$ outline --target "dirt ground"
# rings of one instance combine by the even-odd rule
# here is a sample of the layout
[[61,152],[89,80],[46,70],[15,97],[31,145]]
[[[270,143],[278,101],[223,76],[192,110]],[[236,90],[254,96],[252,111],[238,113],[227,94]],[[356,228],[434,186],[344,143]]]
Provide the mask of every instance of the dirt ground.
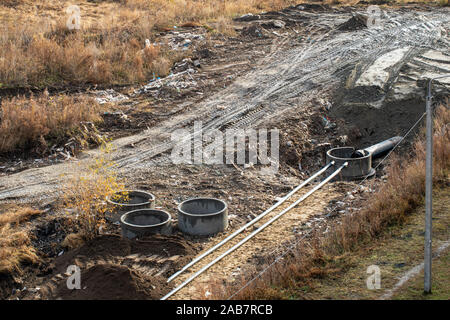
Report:
[[[48,268],[53,271],[50,279],[44,282],[42,287],[36,295],[30,298],[55,299],[158,299],[170,288],[166,281],[167,275],[174,272],[189,260],[191,256],[195,254],[194,246],[180,237],[175,236],[171,237],[157,236],[137,241],[129,241],[118,236],[109,236],[105,235],[95,239],[82,247],[62,255],[54,260]],[[65,274],[69,265],[77,265],[81,270],[81,276],[83,288],[75,291],[67,289]]]
[[[176,205],[191,197],[210,196],[225,200],[229,208],[229,230],[210,238],[185,236],[175,227],[171,236],[155,236],[135,241],[121,239],[119,226],[109,225],[105,234],[80,248],[68,251],[61,244],[66,234],[61,225],[64,215],[54,207],[61,184],[61,174],[77,175],[77,162],[87,161],[100,153],[96,148],[67,158],[51,155],[39,158],[22,155],[0,159],[0,206],[7,206],[13,203],[24,203],[47,210],[27,226],[35,235],[34,243],[44,260],[39,266],[28,266],[23,277],[1,281],[3,299],[158,299],[213,258],[208,258],[168,285],[165,280],[193,258],[255,217],[325,164],[325,152],[332,147],[350,145],[360,148],[405,132],[423,113],[423,89],[412,77],[412,72],[418,78],[430,70],[440,73],[444,68],[437,70],[435,64],[449,65],[449,61],[433,58],[421,63],[419,72],[413,64],[417,60],[443,51],[449,38],[436,38],[423,26],[426,21],[434,20],[433,28],[449,28],[448,10],[419,7],[413,15],[406,8],[388,10],[393,25],[381,32],[372,32],[359,23],[347,23],[355,11],[364,11],[364,7],[331,7],[319,5],[305,5],[255,16],[244,16],[234,22],[237,35],[232,37],[218,35],[206,37],[204,28],[182,28],[160,34],[165,40],[204,36],[204,41],[195,40],[190,58],[175,65],[172,77],[154,80],[143,86],[116,88],[112,91],[85,89],[78,92],[102,98],[111,105],[111,112],[103,114],[105,122],[98,130],[114,142],[113,159],[130,188],[151,191],[156,197],[156,206],[166,209],[176,222]],[[326,228],[335,215],[358,209],[385,178],[381,166],[376,179],[368,181],[361,188],[352,182],[334,182],[327,185],[237,251],[219,263],[172,298],[181,299],[203,298],[212,282],[236,282],[241,274],[274,257],[288,242],[306,234],[312,228]],[[170,161],[170,133],[177,128],[190,128],[200,119],[206,129],[275,128],[280,130],[280,169],[275,175],[261,175],[260,166],[249,167],[226,165],[173,165]],[[373,95],[370,86],[359,85],[376,60],[384,54],[415,43],[417,34],[434,45],[431,54],[423,48],[413,48],[390,69],[386,80]],[[81,268],[82,290],[69,291],[66,286],[66,268],[73,263]],[[442,89],[437,97],[442,99],[448,96],[448,84],[437,84]],[[258,225],[263,223],[306,191],[306,188]],[[414,84],[414,92],[401,91],[403,83]],[[233,244],[253,230],[249,230],[229,244]]]

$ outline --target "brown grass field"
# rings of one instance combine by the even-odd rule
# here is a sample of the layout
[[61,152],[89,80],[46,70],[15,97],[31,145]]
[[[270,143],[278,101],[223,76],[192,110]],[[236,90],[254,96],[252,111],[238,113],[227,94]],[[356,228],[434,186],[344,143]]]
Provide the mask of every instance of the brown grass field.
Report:
[[[148,48],[144,45],[146,38],[152,42],[156,39],[158,30],[170,29],[175,25],[199,25],[214,24],[213,30],[220,32],[232,32],[227,26],[231,18],[241,14],[275,10],[303,2],[291,0],[233,0],[229,1],[215,0],[178,0],[172,1],[160,0],[88,1],[8,0],[0,3],[1,34],[0,39],[0,87],[14,88],[19,87],[63,87],[67,85],[82,86],[88,84],[130,84],[144,81],[154,75],[163,76],[168,74],[173,63],[181,58],[179,53],[172,52],[163,45],[152,45]],[[69,30],[66,23],[74,23],[73,13],[65,12],[70,4],[80,7],[80,30]],[[327,1],[333,5],[353,5],[359,1]],[[411,1],[395,1],[400,4]],[[438,3],[438,1],[423,1],[429,3]]]
[[9,99],[5,99],[2,103],[2,115],[0,125],[0,153],[4,153],[13,152],[17,150],[31,150],[37,153],[42,153],[49,148],[52,144],[56,144],[73,135],[79,130],[80,123],[85,122],[96,122],[101,121],[100,113],[101,107],[94,99],[83,96],[72,96],[62,95],[50,97],[45,93],[36,97],[18,97]]

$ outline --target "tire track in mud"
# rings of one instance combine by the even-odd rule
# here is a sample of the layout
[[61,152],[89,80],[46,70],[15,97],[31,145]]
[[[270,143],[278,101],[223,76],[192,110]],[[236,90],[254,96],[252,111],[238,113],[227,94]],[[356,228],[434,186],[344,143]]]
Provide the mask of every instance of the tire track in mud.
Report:
[[[195,113],[178,115],[165,121],[159,125],[135,136],[119,139],[114,142],[116,149],[112,156],[120,171],[124,175],[136,174],[141,169],[145,170],[158,164],[171,162],[167,154],[174,144],[169,137],[174,130],[187,127],[195,121],[202,121],[204,134],[210,130],[226,127],[232,129],[255,127],[272,118],[281,118],[286,109],[305,108],[316,97],[337,90],[346,81],[350,71],[360,76],[382,54],[399,48],[412,47],[407,57],[413,57],[427,48],[442,49],[448,48],[448,38],[438,36],[438,32],[449,24],[448,10],[437,10],[433,12],[409,12],[405,13],[389,12],[389,18],[381,29],[365,29],[352,32],[342,32],[335,30],[339,22],[349,18],[349,14],[335,13],[303,13],[299,16],[307,15],[311,26],[318,26],[326,30],[324,35],[316,30],[316,38],[307,43],[290,49],[280,48],[261,61],[252,72],[239,78],[231,85],[200,104],[196,108]],[[0,201],[43,199],[56,196],[60,181],[70,176],[77,168],[73,163],[64,163],[47,167],[29,170],[0,178]],[[136,148],[130,150],[126,145],[135,141],[140,141]],[[99,150],[92,150],[85,153],[87,158],[97,154]],[[398,77],[394,72],[391,77]]]
[[[203,129],[206,133],[209,129],[220,129],[228,122],[240,123],[240,115],[260,104],[267,104],[266,110],[248,117],[242,126],[231,126],[235,128],[244,128],[250,123],[254,125],[263,120],[259,115],[263,113],[269,114],[274,113],[273,118],[282,108],[278,107],[281,103],[275,103],[281,96],[286,100],[297,98],[308,91],[312,90],[315,86],[310,84],[314,79],[324,92],[329,90],[341,80],[338,70],[346,65],[356,63],[364,57],[366,68],[382,53],[404,46],[413,45],[416,41],[417,33],[413,40],[408,40],[413,29],[423,31],[419,36],[425,37],[427,46],[437,38],[428,34],[429,30],[426,26],[428,22],[419,21],[406,27],[395,19],[386,28],[388,33],[374,33],[369,29],[361,34],[359,39],[367,39],[367,34],[372,35],[371,42],[380,43],[374,52],[364,53],[365,46],[373,51],[373,45],[368,46],[366,41],[353,41],[356,45],[347,47],[342,45],[344,35],[340,34],[336,40],[330,42],[325,41],[304,51],[300,48],[287,53],[287,57],[281,57],[283,62],[262,66],[261,70],[242,80],[229,90],[236,96],[224,95],[232,101],[227,102],[220,98],[223,94],[213,98],[207,109],[223,104],[235,104],[232,110],[209,115],[212,120],[203,124]],[[174,145],[167,138],[163,145],[158,145],[155,149],[151,148],[140,153],[138,158],[133,156],[119,160],[119,166],[134,166],[142,161],[148,160],[171,149]],[[247,88],[241,84],[252,83],[252,78],[257,78],[259,87],[254,92],[253,96],[246,97]],[[349,51],[358,54],[350,60],[342,54],[344,49],[344,54]],[[328,52],[328,47],[333,46],[333,42],[341,43],[335,50]],[[202,114],[191,121],[207,118],[208,114]],[[244,104],[240,103],[239,98],[246,98]],[[339,59],[338,63],[336,62],[329,64],[334,59]],[[292,61],[290,66],[284,61]],[[411,53],[419,51],[414,48]],[[433,27],[439,27],[436,22]],[[276,56],[271,60],[278,60]],[[299,73],[303,76],[294,76]],[[193,134],[187,138],[192,138]]]

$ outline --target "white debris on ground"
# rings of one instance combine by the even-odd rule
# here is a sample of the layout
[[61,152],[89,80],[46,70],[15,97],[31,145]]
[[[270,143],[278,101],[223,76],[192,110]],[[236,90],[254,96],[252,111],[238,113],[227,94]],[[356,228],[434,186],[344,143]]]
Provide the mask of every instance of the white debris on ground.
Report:
[[103,90],[95,91],[94,93],[96,96],[96,101],[100,104],[111,103],[115,103],[125,101],[129,99],[128,97],[112,89],[106,89],[108,90]]
[[146,85],[134,91],[134,95],[148,93],[156,92],[163,87],[170,87],[174,88],[178,91],[181,89],[183,89],[197,86],[197,81],[191,76],[197,71],[189,67],[187,70],[174,74],[172,73],[164,78],[159,78],[153,79]]
[[401,61],[404,56],[410,48],[406,47],[391,51],[383,55],[376,60],[360,77],[356,82],[355,86],[378,86],[382,88],[389,78],[389,73],[388,69],[395,65],[397,63]]
[[205,40],[204,36],[200,34],[188,33],[190,32],[169,31],[162,39],[162,41],[153,43],[153,46],[167,46],[173,51],[184,51],[188,50],[195,41],[199,41],[201,42]]
[[168,34],[170,34],[170,38],[168,42],[169,47],[173,50],[188,50],[191,45],[193,41],[204,41],[205,39],[203,35],[190,33],[186,32],[181,32],[173,31]]
[[[201,63],[197,60],[192,61],[191,59],[185,58],[173,66],[170,74],[166,78],[161,78],[154,75],[148,84],[134,91],[133,97],[135,95],[146,93],[157,93],[162,87],[170,87],[179,91],[182,89],[197,87],[197,81],[191,76],[197,71],[193,68],[199,68]],[[157,43],[153,43],[153,45],[163,46],[166,45],[173,51],[186,50],[190,49],[195,42],[201,42],[205,41],[204,35],[187,32],[171,31],[164,37],[162,42]]]

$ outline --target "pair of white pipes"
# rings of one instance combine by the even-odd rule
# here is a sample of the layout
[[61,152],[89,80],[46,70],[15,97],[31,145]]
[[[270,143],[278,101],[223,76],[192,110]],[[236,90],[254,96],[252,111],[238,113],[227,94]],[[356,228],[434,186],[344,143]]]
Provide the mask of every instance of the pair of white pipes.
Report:
[[[238,248],[279,218],[303,201],[320,188],[336,176],[342,169],[348,165],[346,161],[345,163],[319,184],[278,214],[265,223],[227,251],[206,265],[201,269],[190,277],[185,281],[162,298],[160,300],[165,300],[180,290],[213,265]],[[275,209],[283,203],[299,190],[315,179],[315,178],[323,173],[329,168],[335,164],[334,161],[332,161],[301,184],[295,188],[271,207],[254,219],[217,244],[209,249],[171,276],[166,282],[170,282],[180,274],[202,259],[209,254],[214,251],[257,222]]]

